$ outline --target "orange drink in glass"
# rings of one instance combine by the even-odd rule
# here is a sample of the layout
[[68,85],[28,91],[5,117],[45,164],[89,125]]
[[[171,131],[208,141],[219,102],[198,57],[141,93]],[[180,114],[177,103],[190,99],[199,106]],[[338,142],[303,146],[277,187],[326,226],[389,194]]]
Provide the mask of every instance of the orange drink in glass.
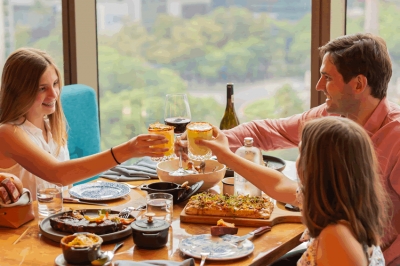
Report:
[[208,140],[212,139],[213,132],[211,123],[206,122],[190,122],[186,128],[187,132],[188,148],[189,153],[188,154],[190,159],[202,161],[208,159],[213,155],[210,149],[203,146],[200,146],[195,143],[195,139],[204,139]]
[[164,153],[164,157],[152,157],[152,160],[157,161],[162,161],[169,160],[173,158],[174,158],[174,128],[175,127],[162,124],[162,123],[157,122],[153,124],[150,124],[148,129],[148,133],[153,134],[163,135],[168,141],[168,143],[163,144],[155,145],[152,147],[168,148],[168,151]]

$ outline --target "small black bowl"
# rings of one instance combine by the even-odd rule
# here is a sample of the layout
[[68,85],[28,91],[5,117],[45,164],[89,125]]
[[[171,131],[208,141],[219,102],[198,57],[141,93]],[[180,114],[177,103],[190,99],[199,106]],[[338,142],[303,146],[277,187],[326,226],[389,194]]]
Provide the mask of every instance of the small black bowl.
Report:
[[144,184],[140,186],[140,189],[148,192],[148,194],[155,193],[168,193],[173,195],[173,203],[177,203],[182,202],[188,199],[189,198],[200,189],[204,182],[205,181],[199,181],[191,186],[189,189],[187,189],[178,184],[171,182],[157,182],[149,184]]

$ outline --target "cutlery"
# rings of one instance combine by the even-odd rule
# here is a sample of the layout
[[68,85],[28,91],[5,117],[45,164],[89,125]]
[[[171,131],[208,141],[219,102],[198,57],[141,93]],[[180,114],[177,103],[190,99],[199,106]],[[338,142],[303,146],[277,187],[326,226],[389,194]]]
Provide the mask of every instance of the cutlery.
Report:
[[271,230],[271,227],[269,226],[262,226],[264,227],[260,227],[253,231],[249,233],[238,238],[233,239],[229,241],[230,243],[235,244],[243,241],[251,237],[260,235]]
[[68,198],[63,198],[63,202],[66,203],[76,203],[92,205],[109,206],[108,205],[103,203],[99,203],[93,202],[83,201],[79,199],[70,198],[66,197]]
[[146,205],[141,205],[135,208],[136,207],[127,207],[122,210],[118,215],[120,217],[124,218],[128,218],[129,216],[132,211],[140,211],[146,209]]
[[143,184],[146,182],[144,182],[138,185],[132,185],[128,183],[122,183],[128,185],[129,188],[133,189],[137,188]]
[[91,262],[92,265],[100,265],[109,264],[113,258],[116,251],[117,250],[123,245],[123,242],[119,242],[121,243],[117,243],[112,251],[106,251],[102,252],[101,257]]
[[201,258],[200,266],[204,266],[207,256],[211,253],[208,252],[202,252],[201,254],[200,252]]

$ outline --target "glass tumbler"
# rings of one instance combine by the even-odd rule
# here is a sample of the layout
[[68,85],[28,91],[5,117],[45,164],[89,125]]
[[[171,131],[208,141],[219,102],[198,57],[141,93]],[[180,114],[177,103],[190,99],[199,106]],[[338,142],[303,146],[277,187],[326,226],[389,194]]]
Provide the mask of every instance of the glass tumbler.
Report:
[[169,160],[175,158],[174,151],[174,127],[172,126],[162,124],[162,123],[157,122],[149,125],[148,132],[150,134],[156,134],[165,136],[168,141],[168,143],[163,144],[155,145],[152,147],[168,148],[168,151],[164,153],[164,157],[152,157],[151,159],[154,161],[164,161]]

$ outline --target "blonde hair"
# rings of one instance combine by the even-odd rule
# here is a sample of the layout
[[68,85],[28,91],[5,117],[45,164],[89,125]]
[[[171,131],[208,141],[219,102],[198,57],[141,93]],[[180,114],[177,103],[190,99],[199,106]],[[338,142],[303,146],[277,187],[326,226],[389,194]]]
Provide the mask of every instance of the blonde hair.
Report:
[[378,165],[374,149],[369,137],[363,128],[354,122],[346,118],[336,117],[326,117],[313,120],[306,123],[302,132],[302,143],[300,149],[301,154],[299,160],[299,176],[302,182],[301,188],[304,196],[303,207],[303,216],[304,222],[310,232],[310,237],[317,237],[324,228],[330,224],[335,224],[342,220],[348,221],[358,242],[369,245],[379,245],[388,221],[387,208],[389,204],[386,193],[382,186],[378,172]]
[[54,140],[58,145],[57,155],[61,147],[65,145],[67,140],[66,123],[65,117],[62,109],[60,97],[62,86],[62,82],[60,73],[52,58],[46,52],[32,48],[20,48],[13,52],[8,58],[4,66],[1,80],[0,97],[0,124],[16,122],[24,117],[22,124],[26,121],[26,115],[28,111],[33,104],[39,90],[39,82],[41,77],[49,66],[53,66],[59,79],[60,93],[56,102],[55,113],[48,115],[52,135]]

